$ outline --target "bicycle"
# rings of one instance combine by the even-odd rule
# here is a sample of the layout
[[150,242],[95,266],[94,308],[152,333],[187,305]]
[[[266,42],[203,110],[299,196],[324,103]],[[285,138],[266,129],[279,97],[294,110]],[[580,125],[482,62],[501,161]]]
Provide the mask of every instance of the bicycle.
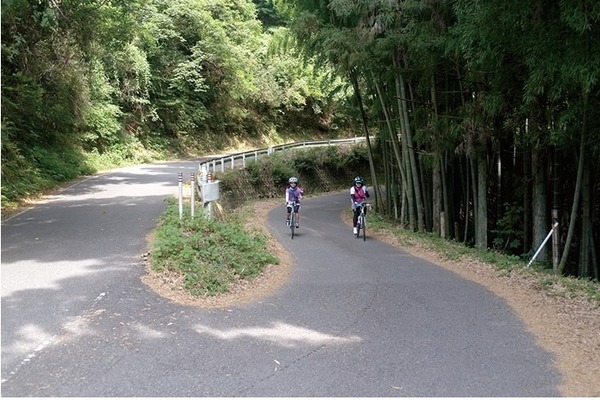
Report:
[[289,221],[289,225],[291,232],[291,239],[293,239],[295,234],[296,222],[296,207],[300,205],[296,202],[287,202],[286,207],[290,208],[291,206],[291,212]]
[[362,203],[357,207],[360,207],[360,213],[357,219],[357,229],[356,238],[359,238],[361,234],[362,229],[362,233],[363,241],[366,241],[366,225],[367,227],[366,214],[365,209],[371,205],[367,203]]

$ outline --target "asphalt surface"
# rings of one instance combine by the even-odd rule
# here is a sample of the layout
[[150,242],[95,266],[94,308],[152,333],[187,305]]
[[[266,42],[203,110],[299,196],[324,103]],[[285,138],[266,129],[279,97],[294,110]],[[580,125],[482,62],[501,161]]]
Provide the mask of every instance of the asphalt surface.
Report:
[[560,373],[553,367],[552,356],[539,347],[507,304],[488,290],[451,272],[369,237],[365,242],[354,237],[339,215],[349,204],[348,195],[338,193],[304,200],[300,226],[293,241],[284,222],[284,206],[271,212],[266,224],[292,255],[294,265],[289,281],[271,295],[246,305],[221,309],[202,309],[174,304],[154,293],[139,280],[144,272],[142,256],[146,251],[145,236],[153,229],[168,197],[177,193],[177,174],[182,171],[186,180],[198,167],[198,160],[126,168],[97,176],[73,186],[36,207],[2,222],[1,307],[2,397],[248,397],[520,397],[559,396]]

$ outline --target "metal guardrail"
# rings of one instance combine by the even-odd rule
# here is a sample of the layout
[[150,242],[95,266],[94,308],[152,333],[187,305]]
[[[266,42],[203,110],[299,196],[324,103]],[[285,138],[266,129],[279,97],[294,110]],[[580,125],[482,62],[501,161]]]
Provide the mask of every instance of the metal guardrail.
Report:
[[220,172],[224,172],[227,164],[229,169],[233,169],[236,167],[245,167],[248,160],[258,160],[258,156],[272,154],[276,152],[297,148],[301,148],[323,146],[328,146],[346,144],[355,144],[365,141],[367,137],[354,137],[356,138],[323,140],[299,142],[296,142],[243,152],[216,157],[200,164],[199,169],[200,173],[214,172],[219,168]]

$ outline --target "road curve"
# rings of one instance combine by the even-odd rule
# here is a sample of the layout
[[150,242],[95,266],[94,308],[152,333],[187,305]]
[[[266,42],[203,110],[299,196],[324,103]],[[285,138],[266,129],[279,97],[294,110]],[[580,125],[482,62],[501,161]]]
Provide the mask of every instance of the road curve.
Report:
[[2,222],[2,397],[299,397],[438,397],[540,397],[559,396],[560,373],[553,367],[552,357],[538,346],[511,309],[493,293],[444,269],[371,238],[356,240],[339,216],[350,203],[347,194],[334,194],[306,199],[303,205],[301,227],[292,241],[285,226],[283,208],[270,211],[267,226],[291,253],[294,264],[289,281],[268,297],[248,304],[220,309],[202,309],[175,304],[155,294],[141,282],[146,238],[164,207],[164,199],[176,193],[178,172],[187,177],[199,167],[197,159],[183,162],[143,165],[106,173],[80,183],[28,211]]

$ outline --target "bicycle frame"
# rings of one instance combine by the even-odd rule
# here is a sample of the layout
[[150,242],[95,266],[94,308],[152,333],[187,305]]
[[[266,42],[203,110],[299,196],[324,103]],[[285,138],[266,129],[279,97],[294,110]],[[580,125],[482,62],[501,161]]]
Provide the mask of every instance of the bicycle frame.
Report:
[[356,237],[359,238],[361,234],[361,229],[362,231],[363,241],[367,240],[366,239],[366,214],[365,210],[368,205],[367,203],[362,203],[360,206],[360,213],[357,220],[357,230]]
[[297,202],[288,202],[285,207],[291,207],[290,220],[290,224],[291,236],[292,240],[294,238],[296,221],[296,214],[295,209],[298,204]]

